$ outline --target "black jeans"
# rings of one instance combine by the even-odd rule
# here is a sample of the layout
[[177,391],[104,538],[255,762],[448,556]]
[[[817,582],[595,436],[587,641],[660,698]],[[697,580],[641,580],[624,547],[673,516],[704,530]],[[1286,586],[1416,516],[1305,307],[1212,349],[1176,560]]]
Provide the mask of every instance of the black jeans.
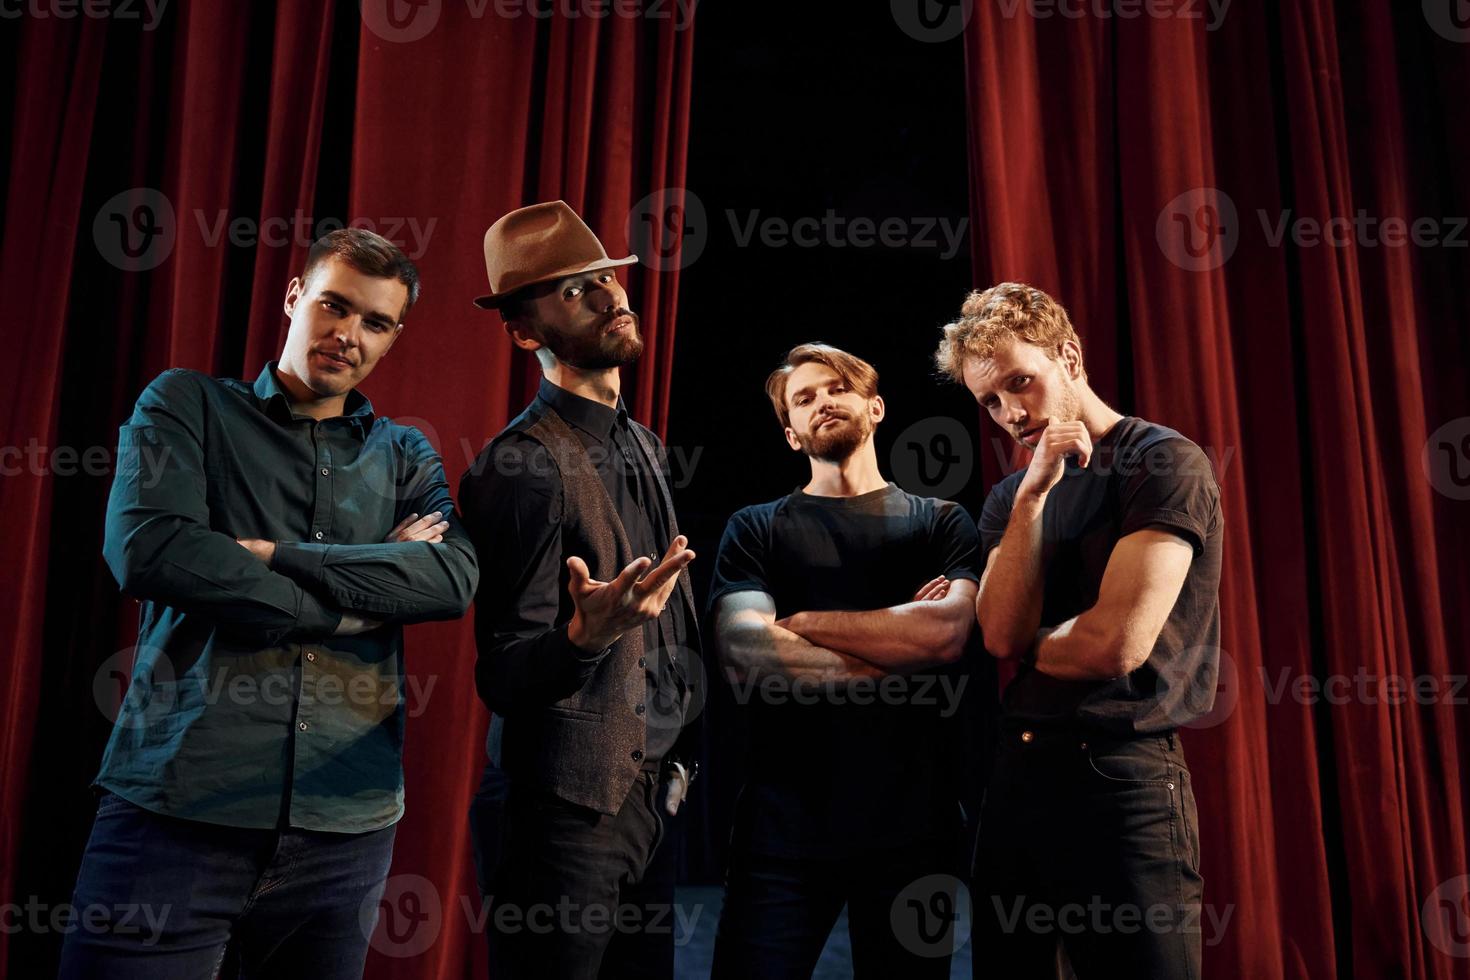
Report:
[[66,934],[59,976],[67,980],[209,980],[219,969],[221,977],[317,980],[359,980],[392,856],[395,826],[361,834],[338,834],[296,830],[238,829],[163,816],[134,805],[114,794],[103,795],[78,877],[72,905],[83,912],[82,926]]
[[681,915],[674,902],[674,864],[669,853],[659,853],[667,818],[661,811],[658,775],[645,771],[636,779],[617,815],[609,816],[533,789],[508,788],[500,814],[487,814],[479,803],[475,819],[478,857],[495,865],[480,874],[493,889],[489,924],[490,974],[493,980],[543,978],[672,980],[675,942]]
[[737,841],[732,843],[724,904],[715,947],[713,980],[809,980],[843,906],[847,904],[854,973],[856,980],[922,980],[947,978],[955,937],[954,913],[958,886],[956,848],[949,843],[928,843],[867,853],[853,859],[784,858],[753,853]]
[[1057,976],[1059,943],[1079,978],[1105,977],[1195,980],[1200,977],[1202,889],[1197,812],[1188,769],[1175,734],[1124,739],[1076,731],[1008,730],[1003,733],[981,817],[973,882],[974,976],[1010,979]]

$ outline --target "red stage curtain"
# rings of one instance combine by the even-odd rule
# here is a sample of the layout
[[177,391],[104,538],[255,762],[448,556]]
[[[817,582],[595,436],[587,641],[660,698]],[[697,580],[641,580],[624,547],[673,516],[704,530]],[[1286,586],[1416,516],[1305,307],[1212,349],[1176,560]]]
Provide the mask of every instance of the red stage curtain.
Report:
[[[1468,272],[1465,247],[1391,246],[1356,237],[1338,245],[1272,239],[1281,218],[1433,218],[1447,238],[1466,209],[1464,126],[1444,127],[1466,92],[1466,47],[1437,34],[1419,5],[1367,0],[1234,5],[1217,24],[1202,3],[1147,6],[1205,13],[1205,20],[1170,17],[1061,16],[1059,5],[983,1],[966,30],[976,285],[1022,279],[1054,293],[1073,313],[1094,387],[1112,404],[1178,429],[1215,455],[1228,533],[1221,596],[1225,661],[1218,713],[1183,738],[1197,781],[1208,907],[1231,916],[1218,944],[1206,916],[1206,975],[1236,977],[1470,977],[1470,961],[1436,944],[1432,920],[1466,894],[1452,879],[1466,872],[1465,711],[1445,694],[1470,668],[1464,630],[1466,502],[1434,487],[1420,461],[1431,432],[1458,419],[1465,437],[1465,335],[1463,283]],[[1362,674],[1370,679],[1435,677],[1440,693],[1428,703],[1391,704],[1376,685],[1338,705],[1281,692],[1281,678]],[[985,453],[987,484],[1001,475],[994,453]],[[1212,253],[1204,229],[1223,229]]]
[[[121,599],[100,558],[101,523],[111,464],[73,476],[54,448],[116,447],[116,430],[147,380],[171,365],[251,379],[284,339],[283,292],[323,219],[362,220],[397,241],[420,264],[425,291],[393,353],[364,387],[379,412],[421,425],[440,450],[453,485],[482,445],[530,398],[538,372],[532,359],[512,352],[497,318],[469,304],[486,286],[481,237],[493,218],[523,204],[560,197],[584,215],[614,255],[628,254],[630,233],[666,256],[678,224],[629,217],[635,201],[684,182],[693,31],[663,3],[652,16],[626,17],[628,4],[579,6],[584,16],[537,17],[548,5],[368,0],[360,7],[315,0],[285,4],[171,3],[153,27],[142,3],[135,18],[27,16],[6,37],[14,93],[0,281],[11,300],[0,384],[6,402],[7,447],[39,446],[34,464],[8,456],[0,496],[12,530],[0,541],[6,573],[0,603],[5,639],[0,894],[55,905],[67,901],[91,816],[86,791],[109,727],[94,679],[136,636],[136,606]],[[400,826],[393,875],[422,875],[443,909],[436,942],[413,956],[371,954],[369,978],[482,975],[484,946],[465,910],[478,911],[465,816],[482,764],[486,714],[473,692],[473,640],[468,620],[411,628],[406,639],[409,672],[429,699],[409,705],[407,815]],[[634,414],[661,431],[666,421],[678,272],[654,263],[624,270],[649,346],[625,385]],[[0,931],[0,959],[23,975],[44,975],[60,936]],[[140,257],[121,253],[109,211],[166,228],[170,210],[173,240]],[[121,208],[108,201],[132,187],[143,188]]]

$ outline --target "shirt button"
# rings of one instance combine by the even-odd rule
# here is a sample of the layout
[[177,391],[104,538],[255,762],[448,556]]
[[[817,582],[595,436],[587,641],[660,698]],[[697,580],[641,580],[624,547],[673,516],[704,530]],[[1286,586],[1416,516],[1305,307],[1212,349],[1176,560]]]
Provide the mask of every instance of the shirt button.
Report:
[[314,534],[314,538],[317,540],[322,540],[324,536],[323,531],[316,531]]
[[316,659],[316,654],[313,652],[307,652],[306,659],[310,662],[314,662]]
[[328,467],[323,467],[320,471],[322,476],[328,476],[330,471]]
[[298,722],[298,727],[300,731],[307,731],[309,726],[305,721]]
[[643,715],[645,711],[645,705],[641,703],[635,706],[635,714],[639,715]]
[[1026,730],[1021,733],[1021,741],[1028,744],[1034,740],[1034,733],[1029,730]]
[[632,751],[631,756],[632,760],[636,762],[641,760],[644,754],[642,750],[636,749]]

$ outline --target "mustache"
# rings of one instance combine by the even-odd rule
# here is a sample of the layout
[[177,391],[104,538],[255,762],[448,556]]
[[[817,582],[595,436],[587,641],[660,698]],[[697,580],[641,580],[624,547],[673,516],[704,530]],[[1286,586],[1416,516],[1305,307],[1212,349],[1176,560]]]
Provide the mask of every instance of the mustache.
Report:
[[639,321],[638,316],[626,307],[619,307],[605,316],[599,326],[599,332],[604,333],[611,329],[613,324],[619,319],[626,317],[631,319],[635,328],[639,327]]

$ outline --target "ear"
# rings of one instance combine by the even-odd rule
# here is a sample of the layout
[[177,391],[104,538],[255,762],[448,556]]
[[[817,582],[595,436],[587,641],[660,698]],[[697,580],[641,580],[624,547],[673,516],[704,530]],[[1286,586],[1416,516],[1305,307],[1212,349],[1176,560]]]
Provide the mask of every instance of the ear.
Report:
[[801,445],[794,430],[788,425],[784,430],[784,434],[787,442],[790,448],[795,451],[801,451]]
[[1082,353],[1080,347],[1075,341],[1067,340],[1062,343],[1058,352],[1058,356],[1068,375],[1073,380],[1078,380],[1083,376],[1082,361]]
[[881,396],[875,395],[869,402],[869,410],[871,421],[875,424],[881,422],[886,414],[886,405]]
[[290,317],[294,315],[294,310],[304,293],[305,284],[300,277],[293,277],[288,286],[283,304],[283,310],[286,316]]
[[544,345],[527,329],[521,320],[510,320],[503,324],[505,331],[513,343],[522,350],[533,352],[541,349]]
[[404,329],[405,324],[401,321],[395,327],[387,345],[379,356],[386,356]]

